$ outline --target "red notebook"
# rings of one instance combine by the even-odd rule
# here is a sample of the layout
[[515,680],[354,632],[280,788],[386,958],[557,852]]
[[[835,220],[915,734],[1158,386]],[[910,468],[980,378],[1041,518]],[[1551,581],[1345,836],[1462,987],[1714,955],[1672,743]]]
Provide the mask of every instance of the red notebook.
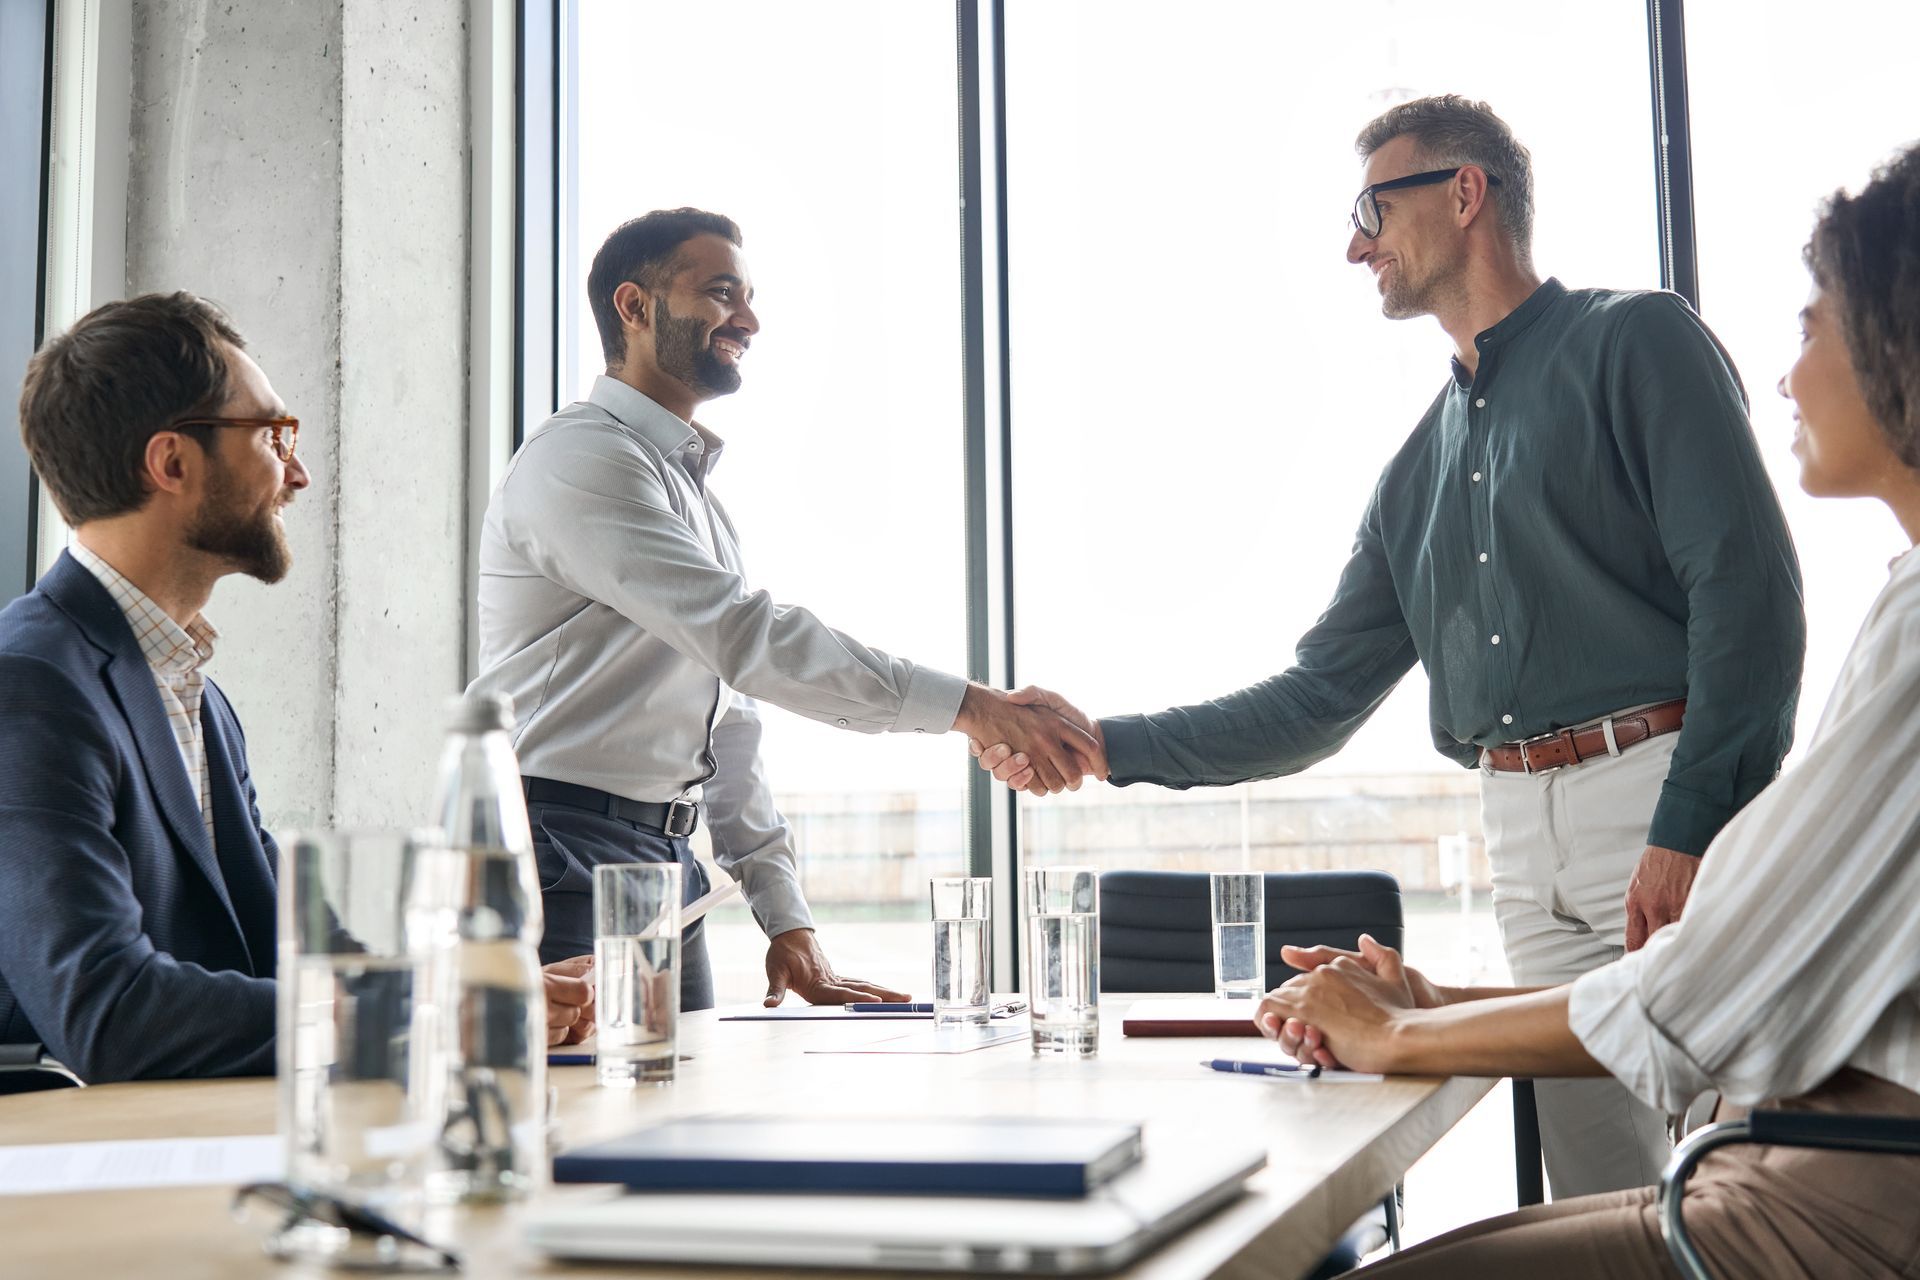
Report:
[[1127,1009],[1122,1022],[1123,1035],[1153,1037],[1257,1037],[1260,1033],[1252,1020],[1258,1002],[1250,999],[1228,1000],[1204,999],[1157,999],[1137,1001]]

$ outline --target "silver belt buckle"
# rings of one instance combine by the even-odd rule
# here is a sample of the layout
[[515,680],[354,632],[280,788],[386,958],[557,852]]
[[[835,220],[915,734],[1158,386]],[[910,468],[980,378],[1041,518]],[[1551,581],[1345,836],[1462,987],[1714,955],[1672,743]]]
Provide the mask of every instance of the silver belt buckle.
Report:
[[1561,738],[1563,731],[1545,733],[1522,740],[1519,744],[1520,753],[1524,775],[1533,776],[1559,768],[1566,763],[1551,765],[1544,769],[1536,769],[1532,764],[1528,750],[1531,745],[1541,742]]
[[693,833],[697,825],[698,803],[683,800],[676,800],[668,804],[663,833],[670,837],[687,837]]

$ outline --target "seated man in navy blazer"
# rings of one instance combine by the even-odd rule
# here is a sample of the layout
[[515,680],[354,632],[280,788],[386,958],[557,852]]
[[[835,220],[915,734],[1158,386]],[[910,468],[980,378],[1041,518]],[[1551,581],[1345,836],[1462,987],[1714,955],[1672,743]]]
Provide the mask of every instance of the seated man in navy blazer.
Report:
[[[219,578],[238,571],[272,584],[286,575],[292,559],[280,513],[311,479],[295,451],[297,425],[220,310],[185,292],[105,304],[47,343],[30,362],[21,401],[22,436],[42,483],[74,531],[74,542],[33,590],[0,611],[0,1043],[39,1042],[87,1081],[273,1073],[276,845],[262,827],[241,726],[226,696],[201,673],[219,638],[201,612]],[[548,968],[550,1040],[580,1036],[592,1017],[584,958]]]

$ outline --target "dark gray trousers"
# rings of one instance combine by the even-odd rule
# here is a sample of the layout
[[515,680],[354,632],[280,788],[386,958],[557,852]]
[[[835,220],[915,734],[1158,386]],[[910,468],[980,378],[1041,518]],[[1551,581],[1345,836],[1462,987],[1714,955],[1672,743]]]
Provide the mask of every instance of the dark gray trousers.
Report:
[[[555,803],[533,803],[528,807],[546,923],[539,955],[543,965],[593,952],[594,932],[592,881],[594,867],[604,864],[675,862],[682,867],[683,902],[692,902],[707,892],[708,882],[686,838],[666,836],[659,828],[635,823],[594,810]],[[714,1007],[713,979],[704,939],[704,921],[697,921],[682,933],[681,1009],[691,1011]]]

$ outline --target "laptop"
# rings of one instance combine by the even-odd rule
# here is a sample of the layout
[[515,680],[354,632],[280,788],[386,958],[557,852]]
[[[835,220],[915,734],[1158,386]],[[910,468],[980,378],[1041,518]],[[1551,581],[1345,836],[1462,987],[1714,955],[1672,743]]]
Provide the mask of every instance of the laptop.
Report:
[[780,1194],[611,1193],[587,1197],[554,1198],[528,1208],[528,1242],[537,1250],[558,1258],[840,1269],[904,1269],[979,1273],[1094,1274],[1114,1271],[1243,1193],[1245,1180],[1267,1163],[1264,1148],[1157,1138],[1139,1163],[1083,1199]]

